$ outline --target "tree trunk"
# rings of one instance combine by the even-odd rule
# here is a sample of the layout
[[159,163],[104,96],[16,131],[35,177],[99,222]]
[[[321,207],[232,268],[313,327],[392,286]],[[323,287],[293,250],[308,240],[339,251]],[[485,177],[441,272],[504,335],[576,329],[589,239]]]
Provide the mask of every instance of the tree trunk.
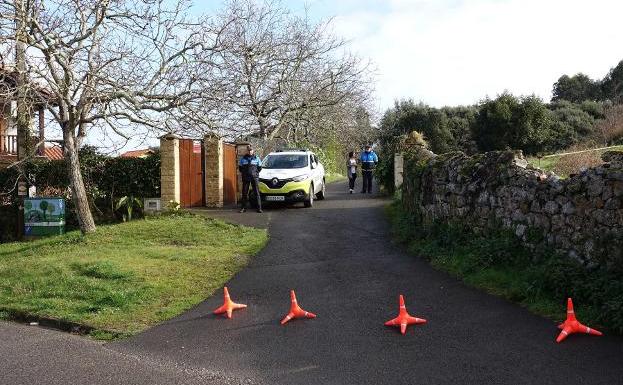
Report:
[[86,190],[80,168],[80,163],[78,151],[72,129],[63,128],[64,144],[64,154],[68,169],[70,180],[71,194],[79,224],[80,229],[83,234],[94,232],[96,229],[93,217],[88,202]]
[[270,127],[269,123],[266,121],[265,117],[261,116],[257,116],[257,121],[259,128],[259,133],[260,139],[265,140],[269,139],[270,130],[269,132]]
[[17,97],[17,160],[23,160],[31,155],[30,140],[31,142],[31,128],[30,124],[31,118],[31,109],[29,108],[28,93],[27,89],[28,85],[26,70],[26,48],[24,43],[25,39],[24,35],[26,11],[24,1],[20,0],[16,2],[16,41],[15,45],[16,53],[16,61],[17,77],[16,81]]

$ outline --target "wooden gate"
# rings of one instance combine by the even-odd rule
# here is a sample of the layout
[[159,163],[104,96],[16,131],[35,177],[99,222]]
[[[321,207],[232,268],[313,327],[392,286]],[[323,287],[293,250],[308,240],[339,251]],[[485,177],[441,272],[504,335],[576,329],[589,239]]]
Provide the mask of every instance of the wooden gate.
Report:
[[185,208],[201,206],[204,206],[204,174],[203,149],[202,140],[182,139],[179,142],[180,187],[180,205]]
[[224,204],[237,204],[237,169],[238,167],[237,162],[236,145],[225,143],[223,145],[223,200]]

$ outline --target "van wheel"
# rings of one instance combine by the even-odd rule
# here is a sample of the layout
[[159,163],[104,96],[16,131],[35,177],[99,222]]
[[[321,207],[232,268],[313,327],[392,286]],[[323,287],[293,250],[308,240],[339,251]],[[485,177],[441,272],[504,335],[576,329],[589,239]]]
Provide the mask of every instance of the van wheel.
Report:
[[314,186],[315,185],[311,184],[307,200],[304,201],[304,207],[308,208],[313,207],[314,195]]
[[316,198],[319,200],[324,200],[326,196],[326,184],[324,180],[323,181],[322,186],[320,191],[316,194]]

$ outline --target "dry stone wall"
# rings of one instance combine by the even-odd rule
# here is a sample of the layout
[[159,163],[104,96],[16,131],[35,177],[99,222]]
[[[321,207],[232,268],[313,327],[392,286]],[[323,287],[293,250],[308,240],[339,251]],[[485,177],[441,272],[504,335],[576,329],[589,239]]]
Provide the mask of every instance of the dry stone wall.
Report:
[[460,152],[436,156],[427,151],[417,151],[411,155],[405,154],[403,201],[405,208],[422,223],[441,222],[457,222],[471,226],[475,233],[483,233],[501,226],[508,228],[529,247],[547,245],[586,264],[620,268],[623,264],[623,152],[608,152],[602,157],[606,163],[598,167],[587,169],[566,179],[561,179],[553,174],[531,167],[520,152],[510,151],[492,152],[470,156]]

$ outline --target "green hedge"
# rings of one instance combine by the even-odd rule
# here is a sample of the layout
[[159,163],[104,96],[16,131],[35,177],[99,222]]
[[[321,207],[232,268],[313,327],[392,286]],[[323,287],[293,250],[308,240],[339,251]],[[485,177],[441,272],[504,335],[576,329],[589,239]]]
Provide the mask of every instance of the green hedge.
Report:
[[387,151],[383,151],[379,153],[379,161],[375,171],[375,176],[378,182],[384,189],[389,195],[393,194],[395,190],[394,163],[394,154]]
[[[114,210],[114,203],[121,197],[127,195],[133,195],[140,198],[160,196],[160,155],[156,153],[145,158],[126,158],[112,157],[97,153],[94,149],[88,147],[80,150],[81,166],[82,172],[93,214],[97,223],[102,223],[114,221],[120,218]],[[75,228],[77,224],[69,194],[69,179],[66,164],[64,160],[56,161],[33,161],[24,166],[25,174],[28,180],[37,187],[38,195],[64,196],[67,200],[67,225],[69,229]],[[15,168],[0,170],[0,191],[5,192],[0,197],[1,214],[9,213],[0,222],[0,228],[3,233],[15,234],[16,192],[5,194],[13,190],[18,173]]]
[[326,172],[334,174],[344,175],[346,169],[347,149],[341,147],[336,139],[330,138],[325,140],[323,144],[321,145],[314,144],[308,141],[301,141],[295,144],[294,147],[299,148],[306,148],[312,151],[316,154],[326,170]]
[[0,206],[0,243],[7,242],[13,240],[15,234],[16,222],[16,217],[17,207],[10,205],[6,205],[4,206]]

